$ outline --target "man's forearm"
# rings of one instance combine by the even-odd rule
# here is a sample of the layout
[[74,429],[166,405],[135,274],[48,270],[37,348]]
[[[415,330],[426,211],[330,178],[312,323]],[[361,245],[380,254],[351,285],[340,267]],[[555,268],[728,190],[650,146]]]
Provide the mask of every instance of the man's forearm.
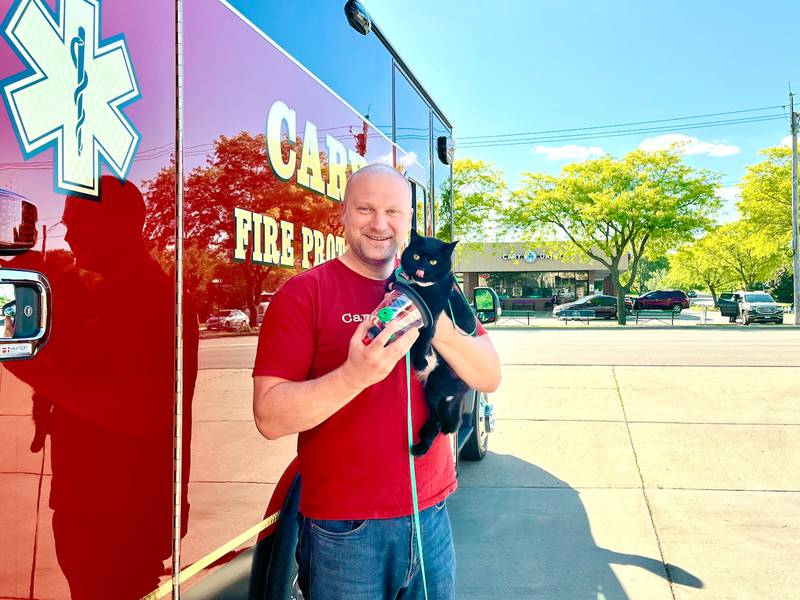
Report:
[[458,376],[474,389],[484,392],[495,392],[501,381],[499,358],[488,336],[468,336],[456,331],[449,319],[444,316],[437,321],[437,331],[433,341],[434,347],[454,370]]
[[258,429],[267,439],[276,439],[283,436],[311,429],[325,420],[344,406],[363,390],[347,382],[341,367],[319,378],[301,382],[286,381],[273,386],[265,390],[261,390],[256,386],[254,401],[254,417]]

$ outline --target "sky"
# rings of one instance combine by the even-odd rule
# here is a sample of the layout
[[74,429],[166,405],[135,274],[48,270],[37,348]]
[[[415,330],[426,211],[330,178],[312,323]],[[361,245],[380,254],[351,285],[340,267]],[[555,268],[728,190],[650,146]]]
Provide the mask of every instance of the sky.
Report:
[[[492,3],[449,0],[362,0],[371,16],[454,126],[458,157],[486,160],[502,170],[510,187],[516,187],[523,171],[557,174],[567,163],[607,154],[618,157],[639,147],[660,148],[680,139],[687,143],[685,163],[721,173],[719,194],[726,202],[719,220],[735,220],[740,183],[747,167],[760,161],[759,149],[789,143],[788,93],[791,85],[800,94],[800,2],[787,0],[759,3],[740,1],[594,2],[519,1],[501,0]],[[651,124],[532,136],[513,145],[468,147],[481,140],[470,137],[583,128],[723,113],[746,112]],[[648,128],[662,129],[607,137],[608,132]],[[707,122],[751,120],[709,127]],[[800,97],[795,97],[795,110],[800,112]],[[517,141],[521,138],[507,137],[501,141]],[[588,133],[605,137],[585,138]]]

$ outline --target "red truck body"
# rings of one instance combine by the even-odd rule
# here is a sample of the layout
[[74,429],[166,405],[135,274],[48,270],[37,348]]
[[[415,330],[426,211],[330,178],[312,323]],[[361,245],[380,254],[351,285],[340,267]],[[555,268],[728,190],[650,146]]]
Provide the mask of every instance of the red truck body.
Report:
[[[255,332],[262,292],[273,293],[288,277],[341,254],[345,248],[338,216],[347,175],[364,164],[381,161],[398,167],[413,183],[417,231],[449,237],[452,127],[375,26],[366,36],[350,25],[342,2],[303,2],[199,0],[184,4],[155,0],[1,0],[0,86],[5,108],[0,115],[0,190],[0,219],[7,198],[23,198],[37,209],[36,243],[28,252],[0,252],[0,285],[13,269],[41,272],[51,285],[47,342],[33,357],[0,362],[0,598],[161,598],[182,593],[188,597],[266,597],[286,584],[277,539],[285,504],[296,492],[295,439],[267,441],[258,434],[251,415],[253,336],[214,338],[205,328],[206,318],[223,308],[245,311]],[[5,298],[7,343],[24,323],[16,301]]]

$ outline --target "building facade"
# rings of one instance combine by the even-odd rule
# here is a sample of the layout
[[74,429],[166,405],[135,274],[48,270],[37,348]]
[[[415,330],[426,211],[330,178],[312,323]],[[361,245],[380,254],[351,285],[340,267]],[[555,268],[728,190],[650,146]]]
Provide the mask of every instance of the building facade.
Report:
[[[601,263],[590,258],[577,256],[566,244],[549,244],[547,249],[522,243],[465,243],[458,249],[455,261],[455,272],[462,282],[466,296],[471,298],[473,289],[478,286],[488,286],[494,288],[501,301],[501,307],[505,310],[524,310],[547,311],[555,305],[569,302],[594,293],[615,294],[615,289],[608,269]],[[628,270],[628,257],[624,256],[620,264],[620,271]]]

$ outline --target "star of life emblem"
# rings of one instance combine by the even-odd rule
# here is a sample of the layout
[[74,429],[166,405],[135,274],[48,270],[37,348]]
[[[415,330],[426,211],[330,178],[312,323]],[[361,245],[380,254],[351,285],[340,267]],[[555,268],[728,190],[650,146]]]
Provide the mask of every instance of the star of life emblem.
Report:
[[120,35],[100,42],[100,0],[61,0],[56,7],[57,18],[41,0],[20,0],[9,13],[3,33],[12,47],[28,66],[27,70],[3,81],[3,96],[21,148],[26,159],[52,145],[54,149],[55,187],[58,192],[99,196],[101,160],[121,179],[125,179],[132,163],[141,137],[122,111],[123,106],[141,97],[125,39]]

